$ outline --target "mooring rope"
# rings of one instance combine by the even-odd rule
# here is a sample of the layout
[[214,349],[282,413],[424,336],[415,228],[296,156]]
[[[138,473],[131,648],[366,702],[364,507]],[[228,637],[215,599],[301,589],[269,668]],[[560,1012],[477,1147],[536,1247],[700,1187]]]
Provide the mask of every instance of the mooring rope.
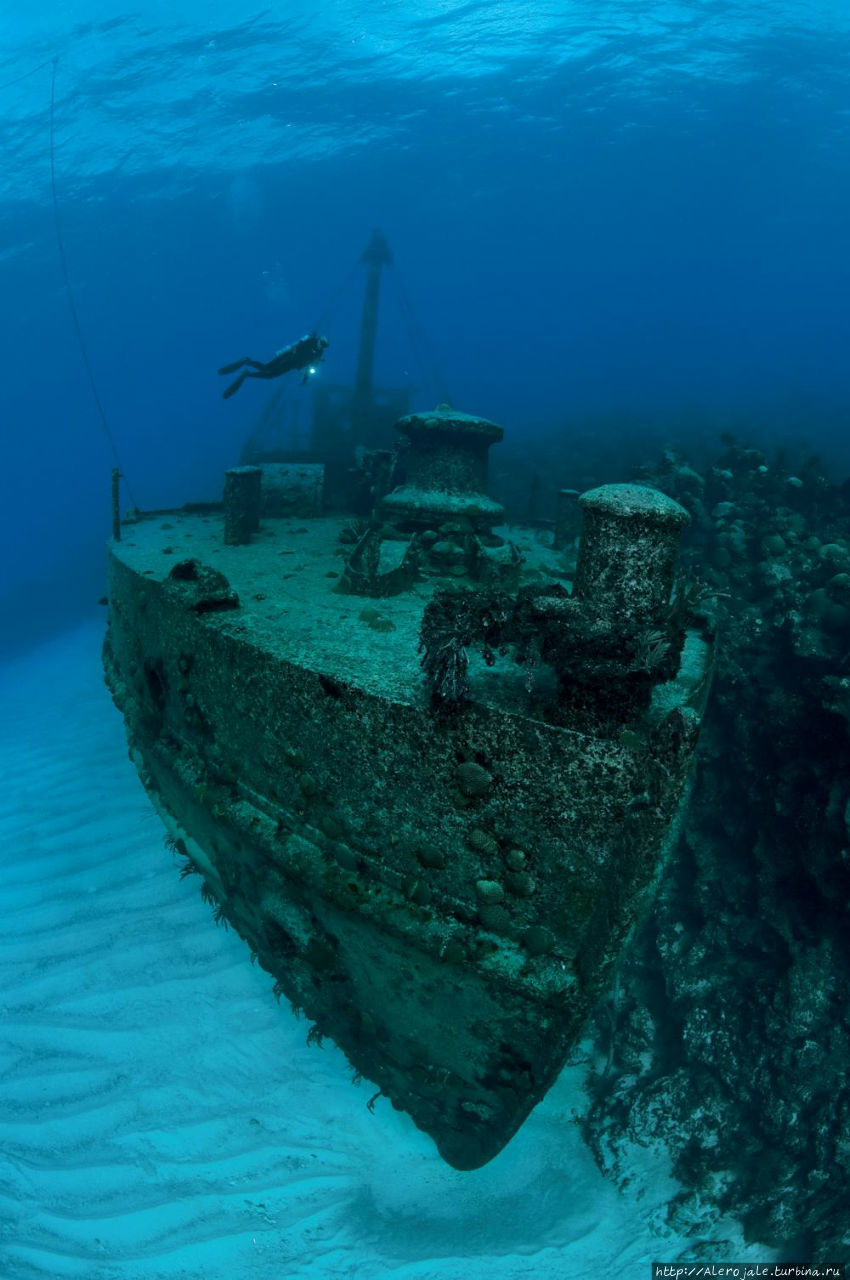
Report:
[[48,59],[15,78],[0,85],[0,92],[12,87],[40,71],[51,64],[56,59]]
[[55,88],[58,57],[53,57],[52,62],[49,139],[51,192],[56,238],[68,303],[82,358],[103,430],[109,444],[118,471],[124,479],[131,503],[134,508],[138,506],[120,459],[118,450],[98,390],[91,365],[71,283],[62,233],[56,184],[55,165]]

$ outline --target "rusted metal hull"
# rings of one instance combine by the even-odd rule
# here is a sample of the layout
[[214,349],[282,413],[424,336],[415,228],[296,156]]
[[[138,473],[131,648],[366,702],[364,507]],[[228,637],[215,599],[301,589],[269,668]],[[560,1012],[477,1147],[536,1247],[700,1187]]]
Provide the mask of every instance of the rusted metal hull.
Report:
[[[104,654],[107,682],[126,721],[133,759],[178,849],[201,876],[213,907],[243,937],[286,997],[312,1022],[311,1038],[332,1037],[358,1072],[433,1137],[443,1157],[459,1170],[476,1168],[496,1156],[556,1079],[647,900],[665,857],[686,790],[710,662],[709,647],[694,637],[691,679],[643,732],[601,737],[554,725],[488,698],[486,680],[461,716],[436,717],[421,687],[382,692],[317,646],[286,651],[246,623],[245,592],[228,560],[228,583],[244,601],[240,607],[200,608],[161,568],[126,540],[110,548],[109,625]],[[274,529],[285,555],[297,531]]]

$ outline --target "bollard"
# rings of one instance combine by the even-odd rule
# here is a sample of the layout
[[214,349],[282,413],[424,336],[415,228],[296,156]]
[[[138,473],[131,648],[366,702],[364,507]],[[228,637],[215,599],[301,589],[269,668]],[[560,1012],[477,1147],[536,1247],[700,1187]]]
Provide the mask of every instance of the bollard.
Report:
[[579,505],[579,491],[574,489],[563,489],[558,492],[554,534],[552,547],[557,550],[562,550],[572,545],[578,537],[581,525],[581,509]]
[[223,502],[224,508],[224,536],[226,545],[242,545],[249,542],[253,533],[259,528],[260,512],[262,469],[253,465],[229,469],[226,473]]
[[580,497],[583,525],[572,597],[591,605],[606,617],[627,619],[637,623],[662,623],[670,600],[678,563],[681,531],[691,521],[688,512],[676,502],[658,490],[630,484],[611,484],[588,491]]
[[405,461],[407,476],[406,483],[384,496],[380,511],[385,518],[435,528],[444,522],[467,518],[478,531],[488,531],[504,517],[504,509],[486,495],[488,454],[491,444],[502,440],[503,428],[484,419],[456,411],[447,406],[439,406],[436,410],[407,416],[395,423],[395,429],[410,441]]

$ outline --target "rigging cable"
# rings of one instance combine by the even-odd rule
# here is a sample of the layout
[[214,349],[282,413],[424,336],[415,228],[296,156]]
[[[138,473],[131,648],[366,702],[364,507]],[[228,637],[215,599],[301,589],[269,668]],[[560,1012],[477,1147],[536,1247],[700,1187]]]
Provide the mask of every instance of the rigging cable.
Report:
[[436,396],[435,403],[450,402],[444,378],[429,340],[415,313],[411,299],[403,283],[397,267],[393,263],[391,270],[399,310],[407,322],[414,347],[414,353],[420,367]]
[[3,91],[14,86],[38,72],[51,64],[51,61],[55,62],[55,59],[48,59],[35,67],[15,78],[0,85],[0,91]]
[[349,272],[330,299],[313,331],[320,334],[329,332],[338,311],[342,298],[351,282],[357,273],[361,264],[358,260]]
[[52,64],[50,110],[50,173],[52,200],[56,238],[69,307],[85,368],[103,429],[111,450],[118,471],[124,478],[132,506],[137,507],[133,492],[124,472],[112,432],[97,388],[76,306],[69,273],[61,228],[55,176],[55,149],[54,145],[56,69],[59,57],[53,57]]

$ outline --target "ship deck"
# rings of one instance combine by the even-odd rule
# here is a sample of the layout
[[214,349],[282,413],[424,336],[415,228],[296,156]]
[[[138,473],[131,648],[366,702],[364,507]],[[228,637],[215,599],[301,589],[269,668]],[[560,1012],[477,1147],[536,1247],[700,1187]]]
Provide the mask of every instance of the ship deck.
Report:
[[[419,663],[419,634],[424,608],[438,588],[459,585],[453,577],[425,578],[411,590],[394,597],[372,599],[334,591],[352,546],[339,544],[339,533],[349,521],[346,517],[323,517],[309,520],[265,519],[250,545],[225,546],[221,515],[178,511],[144,517],[123,527],[122,541],[110,544],[112,555],[140,575],[161,583],[177,562],[192,557],[223,574],[240,598],[240,610],[205,615],[209,624],[226,630],[238,628],[241,638],[286,661],[347,681],[367,692],[411,704],[427,702],[427,691]],[[495,531],[512,542],[524,558],[522,584],[561,582],[568,586],[572,565],[549,545],[551,534],[542,529],[512,526]],[[469,666],[477,698],[496,705],[520,696],[528,711],[523,675],[510,661],[489,669],[473,657]]]

